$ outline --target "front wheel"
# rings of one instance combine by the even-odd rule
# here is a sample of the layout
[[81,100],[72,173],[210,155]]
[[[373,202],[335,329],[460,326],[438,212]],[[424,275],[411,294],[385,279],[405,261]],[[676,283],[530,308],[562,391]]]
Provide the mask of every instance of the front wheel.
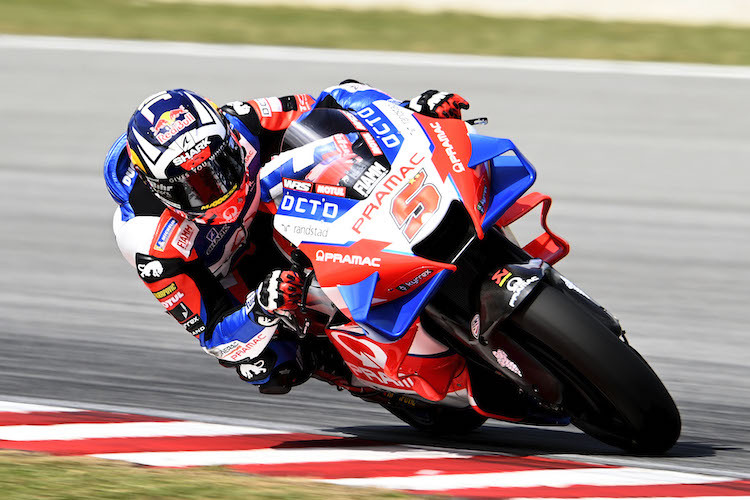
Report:
[[569,293],[546,283],[540,283],[536,296],[530,298],[509,318],[511,327],[505,331],[549,369],[563,384],[563,408],[571,417],[574,424],[588,434],[606,443],[637,453],[664,453],[674,445],[680,434],[681,422],[677,407],[657,375],[637,352],[597,319],[602,313],[586,310],[594,305],[575,300]]

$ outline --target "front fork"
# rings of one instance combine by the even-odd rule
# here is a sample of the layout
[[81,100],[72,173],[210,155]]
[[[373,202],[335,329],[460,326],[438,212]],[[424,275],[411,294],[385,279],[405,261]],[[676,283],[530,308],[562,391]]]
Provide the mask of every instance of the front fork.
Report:
[[484,240],[478,241],[457,261],[457,271],[446,282],[421,315],[429,332],[439,332],[438,338],[448,343],[469,360],[469,372],[478,406],[483,409],[494,407],[506,414],[515,411],[523,422],[536,419],[523,414],[529,410],[521,405],[510,407],[497,403],[499,387],[505,387],[504,398],[518,397],[547,410],[553,421],[563,398],[561,383],[513,336],[509,335],[511,326],[507,319],[517,310],[534,299],[536,289],[542,284],[560,289],[583,305],[615,334],[622,335],[619,323],[573,283],[540,258],[535,258],[519,246],[507,228],[498,227],[487,233]]

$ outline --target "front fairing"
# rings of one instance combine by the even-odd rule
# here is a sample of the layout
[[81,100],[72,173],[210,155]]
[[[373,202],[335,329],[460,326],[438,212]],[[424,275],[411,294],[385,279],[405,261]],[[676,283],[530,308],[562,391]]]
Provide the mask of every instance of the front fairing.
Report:
[[[311,124],[299,123],[285,140],[287,148],[260,172],[275,211],[274,228],[309,258],[320,284],[339,309],[373,335],[390,342],[401,337],[448,274],[456,269],[452,263],[473,238],[479,238],[534,181],[534,170],[510,141],[471,134],[462,121],[428,118],[386,101],[373,103],[356,114],[334,110],[313,111],[307,118]],[[345,172],[341,165],[347,161],[366,177],[366,189],[353,189],[357,179],[325,174],[329,168]],[[323,114],[338,113],[329,121]],[[351,146],[341,147],[345,139]]]

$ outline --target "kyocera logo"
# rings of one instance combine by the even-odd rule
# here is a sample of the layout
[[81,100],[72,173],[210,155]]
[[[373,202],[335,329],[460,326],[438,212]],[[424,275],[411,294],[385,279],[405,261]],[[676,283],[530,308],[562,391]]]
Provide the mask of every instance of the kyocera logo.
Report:
[[381,258],[373,257],[363,257],[359,255],[349,255],[333,252],[325,252],[319,249],[316,253],[316,261],[321,262],[329,262],[354,265],[376,267],[381,267]]
[[328,201],[324,198],[309,198],[304,196],[285,194],[280,205],[280,210],[293,214],[297,214],[320,220],[326,220],[331,221],[336,219],[339,214],[339,206],[335,203]]

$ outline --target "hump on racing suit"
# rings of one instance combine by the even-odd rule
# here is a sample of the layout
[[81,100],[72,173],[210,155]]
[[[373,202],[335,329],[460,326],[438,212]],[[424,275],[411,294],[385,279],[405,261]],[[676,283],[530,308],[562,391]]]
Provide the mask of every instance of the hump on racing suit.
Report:
[[222,365],[236,367],[241,378],[255,384],[268,384],[273,367],[298,360],[296,342],[273,339],[279,319],[262,314],[263,310],[255,304],[254,289],[271,269],[288,267],[289,263],[273,243],[271,216],[260,203],[266,183],[260,182],[260,166],[279,152],[284,131],[295,120],[316,107],[346,108],[356,111],[377,100],[392,99],[388,95],[374,88],[349,80],[325,90],[315,99],[306,94],[231,102],[221,108],[245,150],[246,169],[255,181],[240,213],[234,223],[215,225],[197,224],[169,209],[152,193],[127,156],[125,134],[115,141],[104,162],[104,177],[111,196],[117,204],[113,221],[113,228],[120,251],[165,310],[199,341],[204,350],[217,358]]

